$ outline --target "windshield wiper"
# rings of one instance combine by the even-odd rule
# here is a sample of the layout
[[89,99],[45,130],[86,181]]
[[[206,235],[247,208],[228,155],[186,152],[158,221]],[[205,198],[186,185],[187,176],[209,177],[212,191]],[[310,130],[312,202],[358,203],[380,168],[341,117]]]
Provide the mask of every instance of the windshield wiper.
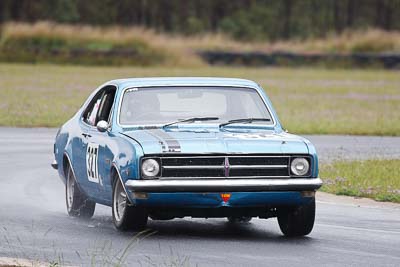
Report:
[[204,121],[214,120],[218,120],[220,118],[216,117],[193,117],[189,118],[183,119],[169,123],[166,124],[162,126],[162,128],[166,128],[167,127],[178,123],[187,122]]
[[239,119],[229,120],[228,122],[222,123],[219,126],[220,128],[230,124],[239,123],[252,123],[254,121],[271,121],[271,119],[267,118],[247,118],[243,119]]

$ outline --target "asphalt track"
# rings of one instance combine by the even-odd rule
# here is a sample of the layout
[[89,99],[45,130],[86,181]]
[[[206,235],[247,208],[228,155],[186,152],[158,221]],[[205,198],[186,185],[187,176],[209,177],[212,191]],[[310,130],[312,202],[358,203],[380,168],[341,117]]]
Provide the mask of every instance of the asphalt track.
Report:
[[[64,197],[64,186],[53,169],[49,165],[52,159],[52,145],[56,129],[24,129],[0,128],[0,257],[24,259],[67,265],[101,266],[115,265],[119,263],[118,257],[124,255],[122,262],[130,266],[182,266],[273,266],[400,266],[400,205],[390,204],[369,204],[374,202],[343,201],[339,198],[321,194],[317,195],[317,216],[314,230],[308,237],[293,239],[284,238],[280,233],[276,219],[263,220],[255,219],[249,224],[236,226],[229,225],[224,219],[177,219],[170,221],[149,221],[147,233],[138,234],[134,232],[120,233],[115,230],[111,220],[111,208],[98,205],[94,216],[91,220],[85,221],[68,217],[65,210]],[[360,158],[379,157],[400,158],[400,138],[380,137],[310,136],[309,138],[316,146],[322,161],[326,162],[336,158],[356,159]],[[128,247],[127,252],[122,252]]]

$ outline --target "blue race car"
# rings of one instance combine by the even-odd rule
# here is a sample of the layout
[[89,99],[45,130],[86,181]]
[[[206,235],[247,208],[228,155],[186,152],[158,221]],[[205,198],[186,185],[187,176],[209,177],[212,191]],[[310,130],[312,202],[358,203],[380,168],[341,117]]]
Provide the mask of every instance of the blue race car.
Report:
[[55,161],[51,164],[57,170],[66,187],[66,205],[69,216],[89,218],[93,215],[96,203],[111,206],[114,224],[118,230],[139,230],[145,228],[149,217],[154,220],[166,220],[188,216],[208,218],[213,217],[226,217],[232,223],[248,222],[253,217],[266,218],[277,217],[281,231],[287,236],[300,236],[309,234],[313,228],[315,216],[315,191],[323,184],[318,177],[318,161],[315,148],[308,140],[284,131],[268,98],[260,86],[250,80],[219,78],[134,78],[114,80],[106,83],[95,90],[75,115],[61,127],[57,134],[54,146]]

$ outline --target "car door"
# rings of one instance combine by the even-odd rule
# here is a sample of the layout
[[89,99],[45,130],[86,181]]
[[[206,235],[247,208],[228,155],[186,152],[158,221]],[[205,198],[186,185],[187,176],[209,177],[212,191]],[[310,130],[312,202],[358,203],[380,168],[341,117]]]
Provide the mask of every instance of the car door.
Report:
[[[97,201],[104,204],[110,204],[107,202],[110,198],[106,196],[105,192],[110,191],[111,185],[110,178],[112,159],[113,161],[113,152],[111,151],[113,140],[111,131],[100,132],[96,127],[91,127],[89,131],[87,154],[86,159],[88,178],[88,180],[97,184],[96,197]],[[111,125],[111,115],[115,99],[116,88],[113,86],[108,86],[102,95],[95,121],[96,125],[100,121],[107,121],[108,125]]]
[[76,136],[72,143],[73,164],[77,181],[79,185],[89,197],[95,198],[99,192],[99,177],[97,164],[98,150],[98,144],[95,143],[92,138],[92,134],[96,128],[96,120],[100,105],[101,99],[105,92],[105,89],[101,89],[92,99],[79,120],[78,125],[79,123],[78,132],[75,136]]

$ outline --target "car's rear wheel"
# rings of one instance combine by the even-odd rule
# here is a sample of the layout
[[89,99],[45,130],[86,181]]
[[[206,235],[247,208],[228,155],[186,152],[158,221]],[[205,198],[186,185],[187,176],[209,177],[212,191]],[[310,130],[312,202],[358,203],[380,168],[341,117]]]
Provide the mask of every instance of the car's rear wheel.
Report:
[[91,218],[94,214],[96,203],[88,199],[86,195],[80,190],[78,185],[76,181],[75,175],[70,166],[67,169],[66,194],[66,201],[67,211],[70,216],[84,218]]
[[281,208],[277,210],[278,212],[277,216],[279,225],[281,230],[284,235],[289,237],[304,236],[309,234],[312,230],[314,225],[315,217],[315,211],[316,207],[315,202],[315,197],[307,204],[302,205],[295,207],[289,207]]
[[227,218],[230,223],[249,223],[251,221],[252,217],[244,216],[237,216],[233,217],[234,216]]
[[145,208],[132,205],[127,197],[126,193],[120,180],[117,176],[114,180],[113,191],[112,215],[114,224],[117,229],[122,231],[131,230],[135,230],[139,231],[145,229],[147,223],[148,217],[147,213]]

